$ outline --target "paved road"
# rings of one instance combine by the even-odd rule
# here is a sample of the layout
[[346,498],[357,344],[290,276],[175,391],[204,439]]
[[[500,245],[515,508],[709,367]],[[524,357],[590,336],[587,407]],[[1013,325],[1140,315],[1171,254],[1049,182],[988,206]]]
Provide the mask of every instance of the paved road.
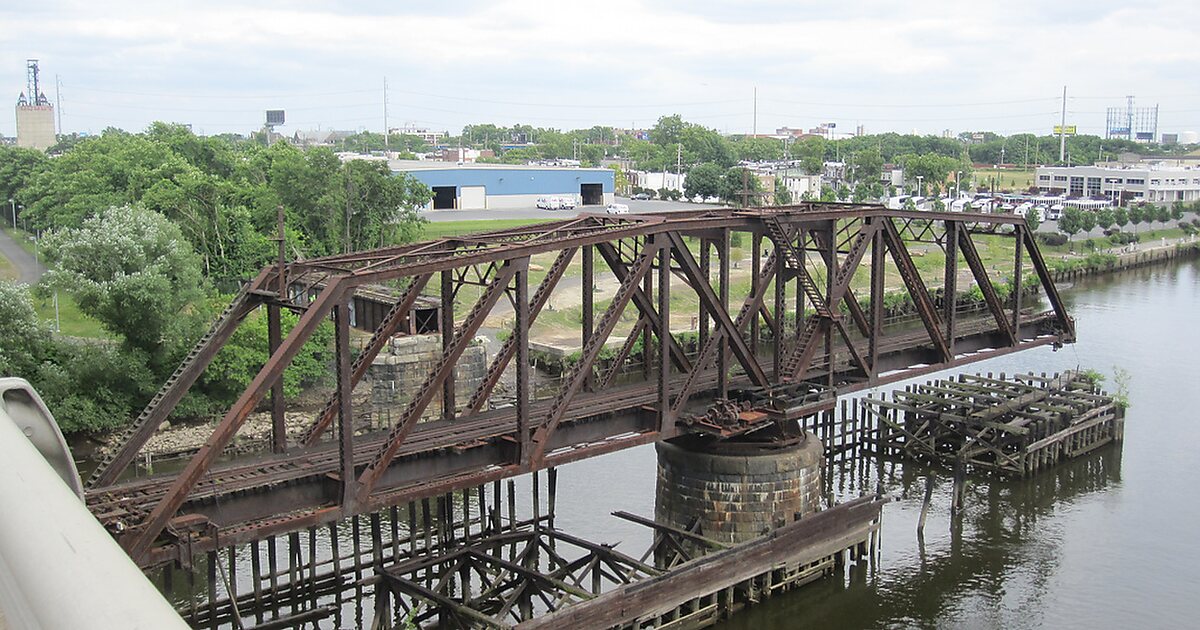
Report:
[[[549,220],[573,218],[582,212],[592,213],[605,211],[604,206],[580,206],[573,210],[563,210],[555,211],[540,209],[532,207],[489,210],[433,210],[422,212],[422,216],[433,222],[499,219],[530,219]],[[632,213],[651,212],[702,208],[706,205],[683,202],[659,201],[635,201],[617,197],[616,202],[628,205]]]
[[46,271],[45,267],[35,261],[34,257],[26,252],[7,232],[0,230],[0,255],[8,259],[19,272],[18,281],[27,284],[35,284]]

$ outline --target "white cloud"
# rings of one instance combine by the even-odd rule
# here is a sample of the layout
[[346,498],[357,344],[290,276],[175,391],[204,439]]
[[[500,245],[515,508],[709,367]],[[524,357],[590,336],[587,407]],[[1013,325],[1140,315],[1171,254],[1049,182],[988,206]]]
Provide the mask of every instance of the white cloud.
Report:
[[[154,119],[193,121],[213,132],[257,126],[264,106],[285,106],[299,125],[381,128],[381,77],[389,77],[393,122],[410,119],[448,128],[489,120],[571,127],[590,124],[651,124],[658,115],[677,112],[718,128],[749,130],[752,88],[759,88],[759,130],[779,125],[811,125],[824,120],[866,121],[869,130],[993,128],[1002,131],[1044,130],[1064,82],[1076,96],[1139,95],[1139,102],[1163,104],[1163,129],[1200,127],[1195,112],[1200,98],[1187,83],[1200,57],[1194,43],[1200,8],[1184,1],[1133,4],[1104,1],[1048,4],[1026,0],[997,3],[908,2],[807,3],[778,0],[752,2],[615,0],[595,4],[522,0],[456,3],[357,3],[350,10],[333,1],[168,3],[60,1],[31,11],[0,10],[0,84],[14,95],[23,87],[25,57],[39,57],[48,76],[62,76],[66,128],[139,127]],[[1120,101],[1073,99],[1068,105],[1091,132],[1103,123],[1102,108]],[[12,122],[0,119],[0,132],[12,134]],[[968,103],[995,103],[990,106],[948,107]]]

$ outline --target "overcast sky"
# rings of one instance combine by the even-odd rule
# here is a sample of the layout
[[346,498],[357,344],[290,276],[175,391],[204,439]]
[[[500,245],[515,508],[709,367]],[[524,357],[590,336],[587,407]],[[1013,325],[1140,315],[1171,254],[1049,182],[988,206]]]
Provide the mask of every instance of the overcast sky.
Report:
[[[110,125],[138,131],[154,120],[190,123],[199,133],[246,132],[261,126],[266,108],[286,109],[289,130],[322,128],[383,130],[385,76],[390,126],[407,123],[456,132],[469,122],[520,123],[567,129],[600,125],[645,127],[672,113],[727,133],[772,132],[777,126],[807,127],[834,121],[841,130],[941,133],[942,129],[1048,133],[1058,121],[1063,85],[1068,86],[1067,119],[1084,133],[1104,134],[1105,107],[1122,106],[1130,93],[1139,105],[1160,105],[1159,133],[1200,129],[1200,2],[1193,0],[1150,2],[1098,0],[1007,0],[1003,2],[728,0],[609,0],[586,2],[521,0],[389,1],[66,1],[45,0],[0,6],[0,86],[12,103],[25,88],[25,59],[40,59],[43,91],[53,101],[60,80],[63,131],[99,131]],[[14,135],[14,115],[0,116],[0,134]]]

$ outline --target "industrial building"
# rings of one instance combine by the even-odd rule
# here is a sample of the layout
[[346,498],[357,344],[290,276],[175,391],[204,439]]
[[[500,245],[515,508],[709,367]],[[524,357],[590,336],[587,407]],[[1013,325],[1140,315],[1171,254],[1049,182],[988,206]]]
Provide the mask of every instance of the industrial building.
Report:
[[604,168],[562,168],[491,164],[461,164],[442,162],[393,160],[388,163],[394,173],[406,173],[430,187],[434,196],[428,209],[440,210],[445,209],[478,210],[534,207],[540,197],[572,197],[579,206],[603,206],[614,201],[614,171]]
[[1151,163],[1122,164],[1114,163],[1096,166],[1050,167],[1039,167],[1036,172],[1039,192],[1055,195],[1064,195],[1074,198],[1107,198],[1120,205],[1133,201],[1160,203],[1189,202],[1200,199],[1200,167],[1182,166],[1167,166]]
[[30,58],[27,62],[27,92],[20,94],[16,106],[17,146],[45,151],[56,144],[56,129],[53,107],[39,87],[39,75],[38,60]]

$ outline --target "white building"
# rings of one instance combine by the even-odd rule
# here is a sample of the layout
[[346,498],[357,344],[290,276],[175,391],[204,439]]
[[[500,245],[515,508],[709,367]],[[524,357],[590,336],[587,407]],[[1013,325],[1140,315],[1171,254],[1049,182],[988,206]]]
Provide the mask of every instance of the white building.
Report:
[[446,136],[446,132],[442,131],[436,131],[411,125],[389,129],[389,133],[395,135],[408,135],[420,137],[426,143],[432,145],[436,145],[442,138]]
[[1036,173],[1039,192],[1056,195],[1064,195],[1069,198],[1107,198],[1115,205],[1122,205],[1130,201],[1141,201],[1157,203],[1188,202],[1200,199],[1200,167],[1170,167],[1144,163],[1134,164],[1110,164],[1095,166],[1053,167],[1039,167]]

